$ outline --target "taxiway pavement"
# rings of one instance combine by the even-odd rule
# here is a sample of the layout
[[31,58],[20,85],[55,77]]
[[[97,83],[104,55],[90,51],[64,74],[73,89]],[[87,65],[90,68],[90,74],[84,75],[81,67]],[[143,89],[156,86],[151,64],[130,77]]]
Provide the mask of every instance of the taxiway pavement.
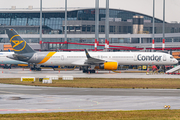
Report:
[[[172,109],[180,109],[180,89],[121,89],[87,88],[69,88],[47,87],[29,86],[0,84],[0,114],[15,113],[24,113],[47,112],[69,112],[74,111],[72,112],[79,111],[105,111],[128,110],[140,110],[159,109],[163,109],[164,105],[170,105]],[[49,76],[56,76],[60,77],[65,76],[72,76],[75,78],[179,78],[179,75],[168,75],[164,74],[152,75],[146,75],[146,73],[115,73],[107,71],[100,71],[95,74],[87,74],[77,70],[71,71],[55,71],[47,69],[40,71],[31,71],[28,69],[23,69],[18,68],[14,69],[0,69],[0,74],[1,78],[11,78],[30,77],[34,77],[39,78]]]
[[51,69],[44,69],[41,71],[31,71],[28,69],[16,68],[12,68],[14,69],[0,69],[0,74],[1,78],[14,78],[27,77],[31,77],[42,78],[48,76],[56,76],[60,77],[67,76],[73,76],[75,78],[179,78],[180,76],[180,75],[176,75],[160,74],[147,75],[146,73],[115,73],[111,71],[99,71],[93,74],[81,73],[83,72],[78,70],[68,71],[54,71]]
[[163,109],[164,105],[170,105],[172,109],[180,109],[180,90],[176,89],[122,89],[88,88],[68,88],[46,87],[28,86],[16,85],[12,85],[0,84],[0,114],[15,113],[25,113],[48,112],[66,112],[89,111],[107,111],[130,110],[142,110],[159,109]]

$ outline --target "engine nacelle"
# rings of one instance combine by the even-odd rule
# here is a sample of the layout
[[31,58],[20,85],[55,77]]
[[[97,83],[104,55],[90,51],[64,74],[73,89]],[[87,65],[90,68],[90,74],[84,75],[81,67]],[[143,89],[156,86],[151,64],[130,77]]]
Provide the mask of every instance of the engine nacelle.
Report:
[[118,66],[118,63],[116,62],[106,62],[99,65],[100,70],[101,69],[110,70],[116,70]]

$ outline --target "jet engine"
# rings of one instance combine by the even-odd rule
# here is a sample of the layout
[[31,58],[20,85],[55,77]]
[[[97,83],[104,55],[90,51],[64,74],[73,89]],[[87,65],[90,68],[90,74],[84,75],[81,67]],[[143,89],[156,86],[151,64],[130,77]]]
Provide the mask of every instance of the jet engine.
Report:
[[118,66],[118,63],[116,62],[107,62],[99,64],[99,68],[101,69],[110,70],[116,70]]

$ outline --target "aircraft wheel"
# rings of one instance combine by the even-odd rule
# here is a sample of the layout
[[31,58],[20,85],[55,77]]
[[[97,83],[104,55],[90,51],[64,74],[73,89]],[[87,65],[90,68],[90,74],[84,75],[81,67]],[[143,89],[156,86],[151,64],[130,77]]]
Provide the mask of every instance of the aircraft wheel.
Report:
[[83,70],[83,73],[88,73],[88,70]]
[[37,71],[41,71],[41,68],[36,68]]
[[95,73],[95,70],[91,70],[91,73]]
[[30,68],[31,70],[35,70],[35,68]]
[[8,66],[4,66],[4,69],[8,69]]

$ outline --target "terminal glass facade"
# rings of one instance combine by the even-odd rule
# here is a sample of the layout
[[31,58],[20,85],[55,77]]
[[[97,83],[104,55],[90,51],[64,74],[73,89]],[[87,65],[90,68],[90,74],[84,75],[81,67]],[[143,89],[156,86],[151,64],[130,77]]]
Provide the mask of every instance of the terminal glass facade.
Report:
[[[13,28],[20,34],[39,34],[40,28],[40,15],[39,11],[15,11],[0,11],[0,35],[6,34],[4,28]],[[109,34],[133,34],[133,16],[143,16],[144,20],[143,28],[144,34],[152,34],[152,25],[153,17],[147,15],[135,12],[117,9],[109,9]],[[70,34],[81,34],[79,35],[88,34],[95,34],[95,9],[80,9],[78,10],[68,11],[67,18],[68,19],[67,24],[67,33]],[[42,33],[47,35],[52,34],[64,34],[64,28],[65,15],[64,11],[56,10],[54,11],[43,11],[42,18]],[[149,38],[140,40],[139,38],[109,38],[109,44],[118,44],[125,43],[129,44],[134,43],[151,43],[153,39]],[[99,9],[99,34],[105,34],[105,27],[106,9]],[[165,32],[168,33],[180,33],[180,24],[176,23],[174,24],[166,23],[165,26],[166,27]],[[94,44],[94,38],[80,38],[68,38],[67,42],[78,43],[89,43]],[[81,45],[77,46],[72,44],[70,45],[51,45],[50,43],[49,48],[51,49],[60,48],[67,49],[71,48],[72,49],[77,49],[75,48],[83,49],[87,47]],[[155,18],[155,34],[162,33],[162,25],[163,21],[159,19]],[[64,42],[64,37],[59,38],[47,36],[43,38],[43,42]],[[39,43],[39,37],[35,38],[28,37],[30,38],[24,38],[27,42],[32,43]],[[166,38],[166,42],[180,42],[180,37],[175,37],[173,38]],[[0,37],[0,43],[7,43],[10,41],[6,38]],[[103,38],[99,38],[99,43],[104,44],[106,39]],[[162,42],[162,38],[155,38],[155,42]],[[94,48],[94,46],[89,46],[89,49]]]
[[[26,34],[33,34],[31,33],[37,34],[38,28],[36,30],[32,30],[28,31],[30,26],[39,26],[40,24],[40,14],[37,12],[5,12],[1,13],[0,11],[0,25],[3,26],[12,26],[10,27],[17,26],[26,27]],[[63,26],[64,16],[65,16],[64,12],[59,12],[55,11],[57,12],[43,12],[43,16],[42,21],[43,26],[47,26],[43,29],[44,34],[61,34],[63,30]],[[68,13],[68,21],[79,21],[77,20],[84,21],[95,21],[95,9],[86,9],[82,10],[78,10],[70,11]],[[144,16],[145,21],[146,20],[151,20],[152,22],[152,17],[138,13],[133,12],[129,11],[119,10],[114,9],[110,9],[110,18],[121,18],[121,21],[126,21],[133,18],[133,16],[137,16],[136,15],[140,16]],[[100,9],[99,12],[99,21],[105,21],[105,20],[106,14],[105,16],[106,10],[104,9]],[[83,31],[94,31],[93,25],[92,27],[83,28],[82,26],[82,32]],[[69,30],[75,30],[73,29],[80,30],[81,30],[81,28],[78,26],[72,26],[74,27],[69,27]],[[155,19],[155,22],[158,23],[162,23],[162,21],[158,19]],[[104,32],[104,26],[99,26],[102,28],[100,32]],[[113,32],[112,27],[109,28],[111,28],[110,32]],[[23,31],[16,30],[21,33]]]

